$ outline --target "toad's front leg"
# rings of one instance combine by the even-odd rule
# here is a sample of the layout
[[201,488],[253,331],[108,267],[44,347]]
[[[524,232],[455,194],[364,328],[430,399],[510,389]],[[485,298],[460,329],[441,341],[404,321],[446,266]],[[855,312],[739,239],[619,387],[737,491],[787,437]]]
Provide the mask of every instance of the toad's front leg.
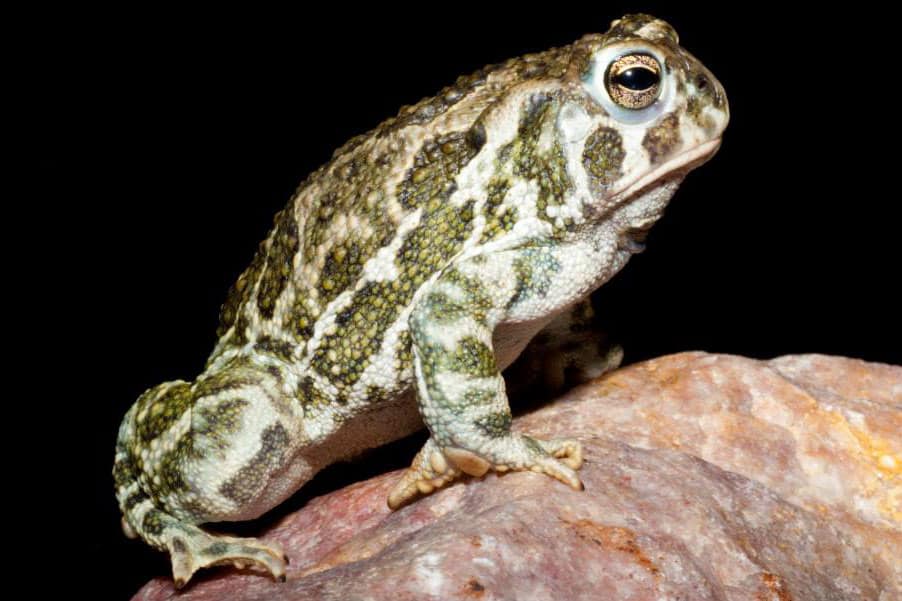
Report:
[[571,439],[541,440],[511,431],[511,415],[493,344],[493,332],[498,324],[519,318],[530,294],[547,294],[554,278],[552,273],[541,273],[550,266],[542,263],[543,252],[530,249],[511,251],[474,259],[447,270],[420,298],[411,315],[409,324],[413,344],[417,394],[420,412],[432,435],[390,495],[387,503],[394,509],[463,475],[482,476],[488,471],[529,470],[547,474],[578,490],[583,488],[576,471],[582,463],[580,443]]

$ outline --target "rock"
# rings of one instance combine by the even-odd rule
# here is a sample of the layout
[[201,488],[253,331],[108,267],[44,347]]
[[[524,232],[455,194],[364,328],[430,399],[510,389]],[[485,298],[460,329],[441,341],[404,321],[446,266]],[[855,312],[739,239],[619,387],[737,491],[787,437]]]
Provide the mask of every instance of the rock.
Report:
[[[261,535],[281,542],[292,560],[287,584],[230,569],[202,572],[178,599],[364,599],[577,599],[640,600],[666,599],[748,601],[757,600],[902,600],[902,379],[902,367],[818,355],[788,356],[769,361],[685,352],[615,371],[516,421],[515,428],[542,436],[577,436],[583,441],[586,461],[580,472],[586,491],[578,493],[544,475],[512,473],[459,483],[393,513],[386,508],[385,497],[400,472],[383,475],[315,499]],[[150,581],[135,598],[163,600],[176,595],[169,578]]]

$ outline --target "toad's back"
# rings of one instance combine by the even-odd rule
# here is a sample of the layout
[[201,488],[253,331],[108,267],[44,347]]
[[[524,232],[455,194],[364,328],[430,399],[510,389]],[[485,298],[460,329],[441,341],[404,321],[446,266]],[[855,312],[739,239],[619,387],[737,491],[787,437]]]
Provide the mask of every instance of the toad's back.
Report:
[[407,313],[417,289],[466,247],[478,243],[473,230],[495,225],[495,237],[502,232],[493,219],[499,197],[487,204],[485,196],[455,207],[447,202],[458,187],[457,177],[485,145],[486,133],[479,117],[512,87],[530,78],[560,78],[568,67],[572,46],[514,59],[461,78],[434,97],[402,109],[398,117],[386,121],[374,131],[351,140],[300,186],[289,205],[276,216],[273,230],[259,248],[250,266],[232,287],[222,309],[218,345],[210,360],[216,364],[243,352],[271,354],[297,366],[309,376],[306,386],[317,396],[373,397],[373,385],[357,386],[370,365],[378,366],[372,380],[394,391],[400,381],[410,383],[410,341],[406,331]]

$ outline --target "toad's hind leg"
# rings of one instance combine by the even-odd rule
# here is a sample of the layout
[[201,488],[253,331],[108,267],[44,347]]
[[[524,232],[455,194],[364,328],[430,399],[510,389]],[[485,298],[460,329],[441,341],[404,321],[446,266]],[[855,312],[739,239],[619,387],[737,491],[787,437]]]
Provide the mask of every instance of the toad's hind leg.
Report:
[[151,498],[144,493],[139,486],[133,459],[121,445],[117,450],[114,472],[120,504],[123,512],[122,525],[125,534],[131,538],[139,536],[156,549],[170,552],[173,578],[176,588],[184,586],[198,569],[214,565],[231,564],[239,568],[254,567],[270,573],[275,578],[284,580],[287,559],[281,549],[273,543],[264,543],[256,539],[231,537],[209,534],[187,519],[179,519],[155,506]]
[[414,353],[414,366],[420,411],[431,433],[431,437],[388,498],[389,505],[394,508],[444,485],[464,474],[482,477],[487,471],[528,470],[546,474],[579,490],[583,487],[576,473],[582,462],[581,446],[576,440],[541,440],[511,431],[511,415],[493,347],[493,331],[498,323],[517,315],[518,305],[531,291],[524,290],[522,281],[507,276],[528,268],[544,269],[541,262],[553,259],[539,250],[524,251],[508,251],[483,260],[474,265],[462,265],[448,270],[424,293],[412,312],[409,323]]
[[285,415],[270,406],[279,390],[277,374],[242,365],[206,375],[193,384],[179,381],[163,384],[144,393],[126,415],[119,432],[113,473],[126,536],[140,537],[153,547],[169,553],[176,587],[182,587],[200,568],[225,564],[265,571],[277,579],[285,579],[286,558],[279,545],[251,538],[238,538],[210,533],[197,526],[202,523],[251,519],[273,507],[290,491],[271,487],[292,460],[290,426]]

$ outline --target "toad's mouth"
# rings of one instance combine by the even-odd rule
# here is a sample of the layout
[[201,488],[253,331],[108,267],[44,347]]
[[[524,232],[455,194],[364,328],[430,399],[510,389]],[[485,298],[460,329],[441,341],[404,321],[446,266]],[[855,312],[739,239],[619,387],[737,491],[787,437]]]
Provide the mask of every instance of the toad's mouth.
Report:
[[650,185],[658,186],[663,182],[678,177],[682,178],[687,173],[710,159],[719,149],[722,139],[719,137],[701,144],[681,153],[659,166],[636,179],[611,197],[614,204],[618,204],[622,201],[635,195]]

